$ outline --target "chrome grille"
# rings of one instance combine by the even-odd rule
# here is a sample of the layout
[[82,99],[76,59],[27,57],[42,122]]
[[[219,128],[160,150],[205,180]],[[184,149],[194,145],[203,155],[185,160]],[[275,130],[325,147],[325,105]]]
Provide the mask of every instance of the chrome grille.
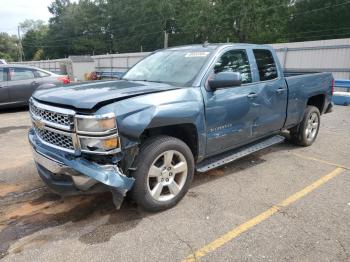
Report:
[[74,151],[74,147],[72,138],[71,136],[58,133],[45,129],[40,129],[34,125],[34,128],[37,135],[40,139],[47,143],[55,146],[60,148]]
[[45,109],[41,108],[37,106],[31,101],[30,104],[30,111],[33,115],[35,117],[40,118],[54,124],[58,124],[63,126],[70,127],[71,123],[71,116],[67,114],[63,114],[55,112]]

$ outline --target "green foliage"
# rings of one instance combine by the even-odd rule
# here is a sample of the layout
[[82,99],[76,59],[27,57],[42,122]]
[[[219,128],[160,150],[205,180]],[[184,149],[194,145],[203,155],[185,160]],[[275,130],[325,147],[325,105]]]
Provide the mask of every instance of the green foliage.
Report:
[[53,16],[46,26],[42,21],[27,20],[20,25],[25,33],[23,40],[25,56],[27,60],[38,58],[61,58],[71,55],[116,53],[146,51],[152,51],[163,47],[165,25],[170,19],[175,21],[176,31],[168,37],[170,46],[194,43],[213,42],[241,42],[268,43],[313,40],[338,38],[350,35],[350,20],[347,16],[350,12],[350,2],[343,0],[161,0],[81,0],[75,3],[68,0],[54,0],[48,8]]
[[22,33],[26,34],[29,30],[40,31],[44,29],[45,31],[47,27],[44,22],[43,20],[39,20],[27,19],[21,23],[20,22],[20,26]]
[[[48,26],[43,24],[42,24],[38,27],[28,27],[27,31],[25,35],[22,39],[22,44],[24,52],[24,56],[26,60],[33,60],[35,55],[36,54],[38,50],[43,50],[43,48],[47,39]],[[44,50],[42,55],[43,56],[44,54]]]
[[42,49],[38,49],[35,53],[33,57],[33,60],[36,61],[44,59],[44,50]]
[[0,59],[5,59],[9,62],[13,61],[17,61],[19,56],[18,47],[18,41],[16,37],[14,36],[10,36],[9,34],[5,33],[0,33]]
[[295,5],[291,7],[291,17],[288,26],[288,39],[292,41],[300,41],[313,40],[326,39],[345,38],[350,37],[350,21],[349,17],[350,11],[350,2],[342,0],[296,0]]

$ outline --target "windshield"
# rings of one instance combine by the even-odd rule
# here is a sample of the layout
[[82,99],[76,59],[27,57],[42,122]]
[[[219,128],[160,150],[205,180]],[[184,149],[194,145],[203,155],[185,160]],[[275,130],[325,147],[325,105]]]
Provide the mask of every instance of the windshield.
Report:
[[157,52],[145,58],[128,71],[123,78],[127,80],[139,81],[162,82],[182,86],[190,86],[206,61],[210,53],[210,51],[202,52],[187,50],[166,50]]

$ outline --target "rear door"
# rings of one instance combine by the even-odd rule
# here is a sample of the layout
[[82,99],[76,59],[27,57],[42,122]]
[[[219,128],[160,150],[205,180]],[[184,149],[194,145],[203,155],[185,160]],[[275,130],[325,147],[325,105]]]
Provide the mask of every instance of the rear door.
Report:
[[253,49],[253,52],[256,63],[257,72],[258,76],[255,77],[258,79],[256,86],[259,91],[256,96],[252,101],[259,109],[252,127],[252,133],[255,138],[264,136],[283,128],[286,117],[287,101],[288,92],[287,91],[287,85],[282,74],[278,69],[279,65],[276,59],[271,51],[267,49]]
[[7,85],[7,68],[0,68],[0,104],[10,103],[9,93]]
[[37,78],[33,69],[27,68],[13,67],[9,69],[9,76],[10,78],[8,82],[9,94],[10,98],[12,102],[20,102],[27,103],[32,94],[35,90],[40,84],[39,79]]

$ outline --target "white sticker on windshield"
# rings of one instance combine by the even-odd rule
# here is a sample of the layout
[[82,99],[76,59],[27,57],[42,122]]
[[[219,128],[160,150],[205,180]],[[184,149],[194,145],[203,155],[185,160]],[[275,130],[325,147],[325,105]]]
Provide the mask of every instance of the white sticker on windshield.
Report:
[[205,57],[209,55],[209,52],[190,52],[189,54],[188,52],[185,56],[186,58],[201,57]]

